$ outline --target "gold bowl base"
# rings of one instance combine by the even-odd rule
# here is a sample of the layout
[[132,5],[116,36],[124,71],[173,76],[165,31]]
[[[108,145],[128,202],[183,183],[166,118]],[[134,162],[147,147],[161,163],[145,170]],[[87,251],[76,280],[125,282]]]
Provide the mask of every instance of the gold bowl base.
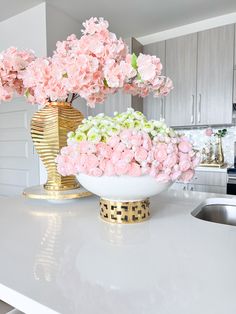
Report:
[[142,222],[146,220],[150,217],[149,205],[150,203],[148,199],[147,199],[140,201],[136,201],[130,202],[132,201],[124,202],[116,201],[112,201],[100,198],[100,215],[103,220],[107,222],[113,223],[126,224],[130,224],[135,223]]
[[24,189],[23,194],[25,197],[33,199],[42,199],[50,201],[62,201],[71,200],[79,198],[86,197],[91,195],[93,194],[82,187],[75,189],[71,190],[55,191],[46,190],[43,185],[37,185],[39,186],[35,186],[29,187]]

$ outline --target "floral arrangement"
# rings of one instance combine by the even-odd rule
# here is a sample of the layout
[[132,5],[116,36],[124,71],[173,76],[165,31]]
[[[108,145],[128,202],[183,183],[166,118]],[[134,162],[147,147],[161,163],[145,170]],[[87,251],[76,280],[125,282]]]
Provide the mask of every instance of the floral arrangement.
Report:
[[36,58],[30,53],[18,51],[13,47],[1,54],[0,73],[0,100],[10,100],[14,90],[21,94],[24,92],[29,102],[33,103],[44,104],[54,101],[66,101],[72,103],[78,96],[86,99],[87,103],[90,107],[94,107],[96,103],[103,103],[108,94],[114,93],[121,89],[128,93],[144,97],[152,92],[155,97],[162,95],[167,95],[173,87],[170,79],[161,75],[162,65],[159,58],[153,56],[141,54],[139,56],[129,54],[127,46],[122,39],[117,39],[116,35],[112,33],[108,30],[108,22],[101,18],[91,18],[83,24],[84,28],[82,37],[78,40],[75,35],[68,36],[67,40],[57,43],[57,47],[52,57],[46,58]]
[[143,114],[130,108],[126,112],[119,114],[115,112],[114,117],[108,117],[100,114],[95,117],[89,117],[83,121],[76,131],[68,133],[68,146],[62,148],[56,160],[58,167],[58,172],[64,175],[74,175],[78,173],[82,173],[94,176],[119,176],[123,175],[134,176],[149,175],[156,178],[157,182],[163,182],[174,181],[179,179],[185,182],[190,181],[194,174],[194,169],[198,164],[200,160],[199,154],[193,149],[193,145],[185,136],[177,134],[173,129],[167,127],[163,121],[152,120],[148,121]]
[[35,60],[35,56],[32,51],[19,50],[13,47],[10,47],[0,55],[0,100],[6,101],[10,101],[12,99],[14,92],[16,92],[21,95],[23,95],[25,91],[25,87],[24,87],[21,75],[32,61]]

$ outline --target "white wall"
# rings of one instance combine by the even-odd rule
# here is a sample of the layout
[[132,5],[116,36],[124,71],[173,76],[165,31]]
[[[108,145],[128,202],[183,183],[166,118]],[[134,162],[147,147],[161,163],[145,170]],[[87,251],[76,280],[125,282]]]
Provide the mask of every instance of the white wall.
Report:
[[1,51],[11,46],[15,46],[22,49],[29,48],[33,49],[38,56],[45,56],[47,52],[46,31],[46,24],[45,3],[41,4],[23,12],[8,19],[1,22],[0,25],[0,51]]
[[81,35],[82,23],[69,16],[65,13],[54,7],[48,4],[46,6],[46,20],[47,42],[47,48],[48,56],[52,55],[52,54],[55,49],[57,40],[58,41],[65,40],[69,34],[74,34],[78,37],[82,36]]

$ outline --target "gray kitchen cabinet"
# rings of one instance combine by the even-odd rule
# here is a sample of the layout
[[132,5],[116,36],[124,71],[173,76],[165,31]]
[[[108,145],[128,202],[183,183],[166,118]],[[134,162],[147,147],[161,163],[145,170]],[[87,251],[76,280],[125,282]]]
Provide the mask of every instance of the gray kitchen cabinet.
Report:
[[[164,118],[165,108],[165,98],[163,97],[154,98],[152,94],[144,98],[143,103],[143,107],[144,113],[148,118],[149,119],[154,119],[159,120],[163,118]],[[163,42],[158,42],[154,43],[144,46],[143,52],[146,54],[158,56],[163,66],[162,74],[165,75],[165,41],[161,41]]]
[[234,105],[236,102],[236,23],[234,26],[235,37],[234,41],[235,45],[234,50],[234,76],[233,81],[234,79],[233,90],[233,101]]
[[196,125],[228,124],[232,124],[232,98],[233,76],[234,42],[234,24],[203,31],[198,33],[198,46],[197,69],[197,102],[195,119]]
[[213,193],[226,194],[227,177],[226,170],[225,172],[219,171],[206,171],[196,170],[195,174],[192,180],[188,183],[184,183],[180,181],[175,182],[171,187],[171,189],[176,190],[194,191],[203,192]]
[[197,33],[188,35],[172,39],[166,41],[166,73],[173,81],[174,88],[166,98],[165,119],[167,124],[171,126],[190,126],[194,124],[194,115],[196,104],[196,92],[197,52]]

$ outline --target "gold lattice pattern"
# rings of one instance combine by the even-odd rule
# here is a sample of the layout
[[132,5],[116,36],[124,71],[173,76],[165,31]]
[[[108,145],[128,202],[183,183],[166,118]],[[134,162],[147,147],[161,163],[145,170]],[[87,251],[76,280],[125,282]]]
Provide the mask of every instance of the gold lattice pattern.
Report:
[[149,205],[150,204],[148,199],[142,201],[128,202],[122,202],[112,201],[101,199],[100,202],[100,215],[102,219],[108,222],[119,223],[127,224],[128,223],[135,223],[145,221],[150,216]]
[[44,188],[48,190],[52,190],[57,191],[74,189],[80,186],[74,176],[68,176],[62,177],[57,171],[57,166],[55,162],[55,159],[61,148],[67,144],[67,133],[76,129],[83,119],[81,112],[74,108],[69,103],[61,102],[59,103],[55,102],[47,104],[44,108],[35,113],[32,119],[31,126],[31,135],[35,148],[47,171],[48,178]]

